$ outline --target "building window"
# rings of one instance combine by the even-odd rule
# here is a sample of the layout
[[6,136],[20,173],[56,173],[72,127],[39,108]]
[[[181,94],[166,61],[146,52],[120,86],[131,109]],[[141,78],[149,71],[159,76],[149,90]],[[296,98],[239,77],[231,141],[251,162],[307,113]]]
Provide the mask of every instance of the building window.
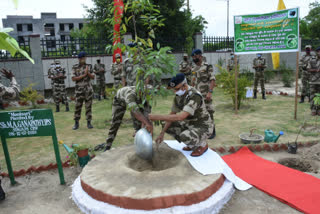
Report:
[[24,43],[25,41],[23,36],[18,36],[18,43]]
[[74,28],[74,24],[70,23],[72,24],[69,24],[69,31],[70,31]]
[[81,30],[83,27],[83,23],[79,23],[79,29]]
[[18,32],[22,32],[22,24],[17,24],[17,30]]
[[50,31],[50,36],[55,36],[55,31],[56,30],[52,29]]
[[33,29],[33,25],[32,24],[28,24],[27,27],[28,31],[31,31],[32,33]]
[[65,25],[63,24],[58,25],[60,26],[60,31],[65,31]]
[[45,24],[45,26],[43,27],[48,28],[54,28],[54,24],[52,23],[47,24],[49,23]]
[[61,41],[65,41],[66,39],[65,35],[61,35],[60,37]]

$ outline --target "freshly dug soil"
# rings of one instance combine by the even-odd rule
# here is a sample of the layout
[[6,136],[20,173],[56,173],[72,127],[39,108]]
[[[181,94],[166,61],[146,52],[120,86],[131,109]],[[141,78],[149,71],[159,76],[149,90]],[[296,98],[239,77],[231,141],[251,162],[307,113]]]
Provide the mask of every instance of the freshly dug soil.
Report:
[[288,167],[291,168],[298,170],[302,172],[312,172],[317,173],[317,167],[310,161],[305,160],[296,158],[283,158],[285,159],[281,159],[278,163]]
[[320,161],[320,143],[319,143],[315,145],[314,145],[311,147],[306,149],[302,152],[302,156],[304,159],[308,159],[313,160]]

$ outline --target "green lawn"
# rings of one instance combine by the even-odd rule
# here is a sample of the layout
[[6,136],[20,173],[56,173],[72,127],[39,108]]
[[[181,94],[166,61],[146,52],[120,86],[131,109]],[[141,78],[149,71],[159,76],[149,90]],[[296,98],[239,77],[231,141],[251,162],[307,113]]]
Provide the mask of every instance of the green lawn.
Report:
[[[320,117],[311,117],[308,103],[299,104],[298,109],[298,120],[293,120],[294,102],[294,97],[276,96],[267,96],[267,100],[262,100],[260,94],[258,99],[245,101],[241,107],[238,115],[235,115],[231,105],[231,99],[225,96],[220,88],[214,90],[213,97],[215,108],[215,119],[217,135],[215,139],[209,141],[209,146],[232,145],[240,144],[238,136],[241,132],[248,132],[252,127],[257,129],[256,133],[263,134],[265,129],[271,129],[277,133],[281,130],[286,134],[280,138],[278,142],[283,143],[291,142],[295,141],[298,131],[305,119],[309,125],[320,126],[319,121]],[[61,107],[62,112],[54,113],[54,117],[57,131],[58,139],[63,141],[69,146],[74,143],[84,143],[94,145],[104,142],[110,125],[111,115],[111,100],[97,101],[95,100],[93,106],[93,123],[94,129],[87,129],[84,111],[82,113],[82,118],[80,122],[80,129],[76,131],[72,130],[73,122],[74,102],[70,106],[70,112],[64,112],[64,107]],[[51,137],[34,137],[32,138],[20,138],[7,140],[13,166],[14,170],[25,169],[31,166],[45,165],[55,162],[53,147]],[[123,123],[114,142],[114,147],[125,145],[132,144],[134,140],[132,136],[133,132],[132,123],[130,119],[130,114],[127,112]],[[152,111],[154,113],[169,113],[171,106],[173,96],[169,96],[165,98],[158,97],[157,104]],[[308,141],[319,140],[319,132],[307,132],[303,131],[298,140],[303,142]],[[0,164],[5,172],[6,166],[2,149],[0,149]],[[65,162],[67,154],[61,145],[60,150],[63,162]],[[52,105],[42,105],[41,108],[50,108],[54,111],[56,106]],[[155,127],[154,139],[160,131],[160,127]],[[18,110],[15,108],[10,108],[6,110]],[[166,135],[166,139],[172,139],[170,136]]]

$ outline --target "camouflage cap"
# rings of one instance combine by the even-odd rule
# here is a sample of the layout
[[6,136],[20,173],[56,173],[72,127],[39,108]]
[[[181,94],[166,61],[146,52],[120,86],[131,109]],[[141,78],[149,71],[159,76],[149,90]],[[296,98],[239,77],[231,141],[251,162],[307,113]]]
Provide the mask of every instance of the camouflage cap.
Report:
[[307,48],[312,49],[312,46],[311,45],[307,45],[306,44],[305,49],[309,49]]
[[121,56],[118,52],[116,55],[115,53],[115,58],[121,58]]
[[171,79],[168,84],[168,88],[173,88],[180,84],[181,83],[185,80],[185,75],[183,73],[179,73]]
[[136,45],[136,43],[130,43],[127,45],[131,48],[135,47]]

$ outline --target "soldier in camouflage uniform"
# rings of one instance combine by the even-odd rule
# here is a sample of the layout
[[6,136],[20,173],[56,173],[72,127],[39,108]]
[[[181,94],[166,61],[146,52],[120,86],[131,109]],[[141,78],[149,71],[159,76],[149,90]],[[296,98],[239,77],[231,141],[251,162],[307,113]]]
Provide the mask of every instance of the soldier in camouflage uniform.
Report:
[[116,54],[115,56],[116,60],[116,62],[112,64],[111,69],[111,74],[114,75],[114,86],[115,88],[119,88],[121,86],[122,78],[121,76],[123,71],[123,64],[121,62],[121,58],[120,54]]
[[65,81],[66,77],[66,73],[65,69],[61,67],[60,61],[56,60],[51,64],[51,65],[48,71],[48,78],[51,79],[52,90],[53,94],[53,98],[56,105],[56,112],[59,112],[60,110],[59,106],[60,102],[66,105],[66,109],[67,113],[69,111],[69,107],[66,92]]
[[310,75],[309,72],[308,73],[307,68],[308,64],[312,57],[311,54],[311,47],[312,46],[308,45],[305,47],[306,53],[306,55],[302,56],[302,58],[300,60],[299,67],[299,71],[301,72],[302,90],[301,95],[301,99],[299,103],[304,103],[304,100],[307,95],[309,97],[309,101],[310,103],[309,82]]
[[184,53],[183,58],[184,59],[180,62],[179,67],[179,71],[185,75],[189,85],[190,83],[191,85],[192,79],[192,64],[193,63],[189,62],[188,58],[188,54]]
[[118,90],[116,95],[114,98],[112,106],[112,121],[106,141],[106,146],[105,151],[110,149],[115,138],[118,130],[121,124],[122,120],[127,108],[130,108],[131,118],[132,118],[135,131],[138,131],[141,127],[145,127],[151,134],[153,131],[153,127],[152,123],[148,119],[148,115],[151,111],[151,107],[146,103],[143,109],[137,105],[142,104],[142,100],[137,95],[135,86],[127,86]]
[[105,73],[106,73],[105,69],[105,65],[100,63],[101,62],[99,58],[97,61],[97,64],[94,65],[94,72],[96,75],[97,79],[97,83],[99,92],[98,91],[99,95],[98,100],[101,100],[101,96],[103,96],[104,99],[106,99],[105,84],[106,86],[105,77]]
[[[12,72],[5,69],[1,69],[0,71],[4,76],[10,80],[10,87],[7,87],[0,83],[0,99],[4,98],[5,99],[14,99],[18,97],[19,95],[20,90],[20,86],[17,83]],[[0,201],[4,200],[5,198],[5,193],[1,185],[1,176],[0,179]],[[0,167],[0,171],[1,173],[1,169]]]
[[307,68],[308,72],[310,72],[310,97],[311,101],[310,104],[311,109],[311,113],[313,116],[318,115],[320,116],[320,106],[314,104],[314,102],[315,94],[320,93],[320,48],[319,46],[316,50],[317,57],[312,57],[312,58],[309,62]]
[[[231,53],[230,55],[230,59],[228,59],[227,66],[227,71],[229,72],[233,70],[234,70],[235,62],[234,57],[234,53]],[[237,58],[237,65],[239,65],[239,58]]]
[[213,139],[214,138],[216,134],[214,122],[214,109],[212,101],[212,95],[213,89],[215,86],[215,77],[213,73],[213,69],[212,65],[210,65],[202,61],[202,51],[199,49],[197,49],[192,52],[192,57],[195,64],[192,69],[192,73],[194,73],[195,77],[195,82],[192,84],[196,86],[195,87],[201,94],[204,99],[207,110],[208,111],[213,124],[213,132],[209,138],[209,139]]
[[182,150],[191,151],[191,156],[200,156],[209,149],[206,141],[213,130],[213,123],[206,107],[205,102],[200,92],[187,84],[184,74],[180,73],[171,79],[168,85],[176,93],[171,110],[170,115],[158,115],[150,114],[149,119],[153,121],[166,121],[166,122],[159,136],[156,140],[157,144],[163,141],[165,132],[171,135],[178,141],[187,144]]
[[265,58],[262,58],[262,54],[258,53],[260,54],[257,54],[257,59],[256,57],[253,61],[253,68],[255,69],[254,84],[254,97],[252,98],[256,99],[257,97],[257,91],[258,83],[260,82],[261,89],[262,95],[262,99],[266,99],[265,94],[265,89],[264,82],[265,84],[264,73],[264,69],[266,66],[266,62]]
[[92,115],[92,107],[93,93],[93,89],[91,84],[91,80],[94,79],[95,75],[93,73],[92,67],[90,64],[86,64],[86,53],[84,52],[80,52],[78,56],[79,62],[79,64],[75,64],[72,69],[73,74],[72,79],[75,83],[75,94],[76,98],[75,111],[74,115],[75,125],[73,126],[73,130],[75,130],[79,128],[79,121],[81,117],[81,111],[83,103],[84,101],[85,103],[87,126],[89,129],[93,128],[92,123],[91,125]]

